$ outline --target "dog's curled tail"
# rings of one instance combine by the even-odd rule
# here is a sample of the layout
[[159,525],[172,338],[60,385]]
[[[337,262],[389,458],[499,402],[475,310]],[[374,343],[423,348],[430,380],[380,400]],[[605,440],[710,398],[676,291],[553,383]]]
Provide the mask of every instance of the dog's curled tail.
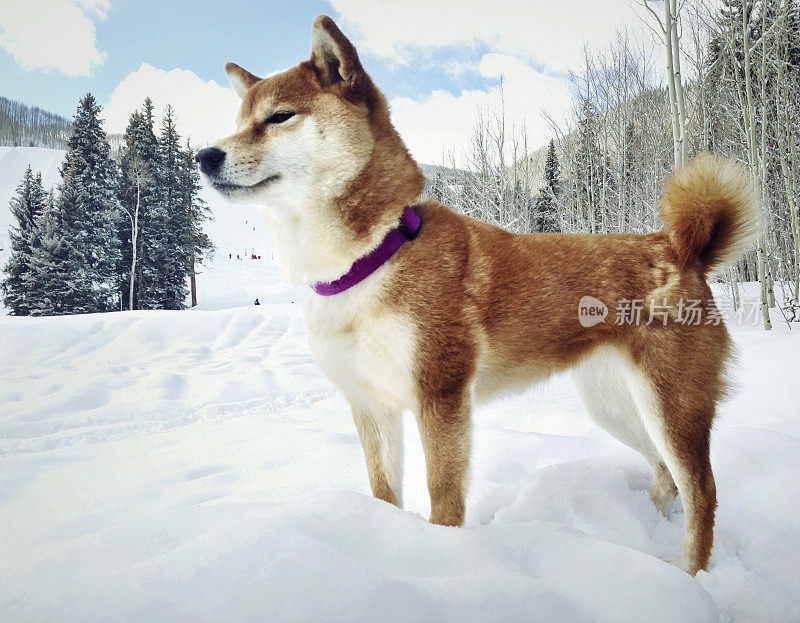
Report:
[[737,261],[751,243],[760,235],[763,225],[762,211],[756,186],[746,167],[726,158],[703,153],[676,170],[667,181],[662,198],[661,215],[666,224],[665,230],[676,253],[680,270],[696,261],[704,274],[721,264]]

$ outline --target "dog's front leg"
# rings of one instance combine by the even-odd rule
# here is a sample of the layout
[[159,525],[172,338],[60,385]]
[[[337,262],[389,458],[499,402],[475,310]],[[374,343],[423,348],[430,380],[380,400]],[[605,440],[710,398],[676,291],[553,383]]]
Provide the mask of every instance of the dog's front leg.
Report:
[[463,524],[465,512],[465,503],[470,450],[470,414],[471,406],[468,392],[464,391],[454,395],[452,394],[423,400],[418,413],[418,419],[422,443],[426,459],[428,487],[431,501],[430,523],[452,526],[459,526]]
[[350,402],[353,416],[365,455],[370,484],[374,496],[402,508],[403,448],[402,414],[400,410],[383,407],[366,407]]

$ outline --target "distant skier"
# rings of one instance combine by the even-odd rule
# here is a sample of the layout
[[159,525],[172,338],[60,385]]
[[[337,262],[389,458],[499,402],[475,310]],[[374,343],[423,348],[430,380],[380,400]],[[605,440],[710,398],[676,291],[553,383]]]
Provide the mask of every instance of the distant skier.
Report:
[[256,298],[254,302],[254,305],[260,305],[260,303],[258,299]]

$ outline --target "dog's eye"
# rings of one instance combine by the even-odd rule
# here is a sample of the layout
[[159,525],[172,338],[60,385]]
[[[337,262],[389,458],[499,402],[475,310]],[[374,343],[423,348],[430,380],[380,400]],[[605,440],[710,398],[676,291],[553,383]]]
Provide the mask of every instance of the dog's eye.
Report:
[[289,119],[295,115],[295,113],[290,111],[277,111],[268,117],[265,121],[266,124],[277,124],[282,123]]

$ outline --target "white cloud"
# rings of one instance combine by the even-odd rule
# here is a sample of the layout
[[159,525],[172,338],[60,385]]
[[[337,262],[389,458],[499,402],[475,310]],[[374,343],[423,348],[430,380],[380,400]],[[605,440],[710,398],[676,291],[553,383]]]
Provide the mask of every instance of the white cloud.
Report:
[[73,2],[79,6],[85,13],[93,14],[102,19],[106,18],[108,10],[110,7],[110,0],[73,0]]
[[97,19],[105,19],[110,0],[17,0],[0,2],[0,47],[12,55],[24,69],[58,70],[69,76],[89,75],[92,67],[103,62],[105,54],[97,48],[95,26],[90,15]]
[[[566,72],[580,68],[585,45],[595,49],[601,48],[613,38],[616,31],[628,29],[636,34],[647,30],[635,11],[634,0],[557,0],[463,0],[457,4],[424,0],[329,0],[338,14],[337,20],[362,53],[376,55],[413,69],[415,63],[440,66],[443,70],[469,80],[470,74],[487,79],[497,85],[501,76],[507,118],[518,124],[525,124],[530,147],[539,147],[552,137],[552,132],[542,113],[546,113],[560,123],[570,108]],[[416,158],[424,162],[441,162],[443,152],[454,148],[457,153],[464,151],[480,109],[498,110],[500,93],[496,87],[484,90],[465,90],[458,94],[437,90],[421,98],[396,97],[391,101],[394,121]],[[478,64],[464,64],[463,46],[486,51]]]
[[492,50],[544,65],[554,70],[562,71],[580,64],[584,45],[597,46],[610,39],[616,31],[627,27],[640,32],[644,28],[635,12],[633,0],[492,0],[463,0],[457,4],[424,0],[329,0],[340,16],[341,23],[362,50],[407,64],[425,50],[465,44],[482,43]]
[[[190,137],[194,145],[208,144],[233,132],[240,100],[233,90],[212,81],[204,81],[191,71],[182,69],[162,70],[145,63],[122,80],[113,91],[103,110],[107,132],[123,133],[133,110],[139,108],[146,97],[152,98],[159,116],[168,103],[173,106],[181,136]],[[421,100],[399,97],[391,99],[392,119],[415,157],[425,163],[440,163],[445,151],[454,148],[458,150],[465,146],[479,110],[499,106],[499,89],[468,90],[456,95],[438,90]],[[549,128],[540,113],[542,109],[566,110],[569,101],[565,85],[560,81],[539,72],[516,59],[498,54],[487,54],[477,66],[481,75],[488,78],[503,78],[503,92],[509,119],[519,124],[526,123],[531,144],[536,146],[549,139]]]
[[235,130],[236,115],[241,101],[232,89],[220,85],[214,81],[204,81],[191,71],[182,69],[162,70],[145,63],[138,70],[127,75],[115,88],[103,110],[107,131],[111,133],[123,133],[131,113],[140,106],[147,96],[154,102],[159,117],[166,105],[171,105],[175,112],[177,127],[183,139],[190,137],[193,145],[205,145],[230,134]]
[[526,129],[530,149],[536,148],[550,139],[552,133],[542,113],[546,112],[560,122],[569,107],[570,101],[566,83],[538,71],[515,58],[497,53],[485,54],[476,69],[485,78],[502,79],[502,104],[500,87],[487,90],[466,90],[457,95],[437,89],[421,100],[402,97],[392,98],[391,103],[393,121],[415,158],[424,163],[442,163],[444,153],[452,149],[457,155],[457,164],[463,164],[458,155],[464,152],[480,110],[499,111],[503,102],[508,121]]

